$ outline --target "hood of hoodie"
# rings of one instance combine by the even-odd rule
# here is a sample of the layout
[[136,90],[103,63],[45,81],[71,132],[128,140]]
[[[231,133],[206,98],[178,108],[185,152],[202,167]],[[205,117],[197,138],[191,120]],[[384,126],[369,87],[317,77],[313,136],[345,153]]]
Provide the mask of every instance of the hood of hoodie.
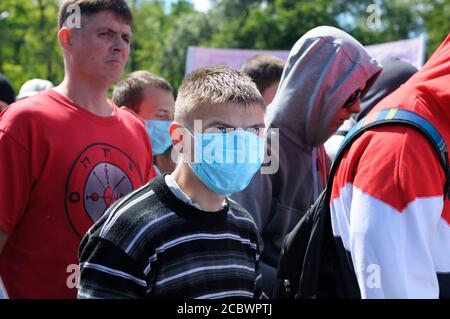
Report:
[[284,136],[289,142],[291,147],[298,147],[309,150],[324,143],[330,136],[327,128],[333,116],[349,97],[353,93],[365,83],[367,83],[362,96],[368,91],[383,68],[371,57],[360,43],[351,36],[343,31],[333,27],[322,26],[310,30],[297,41],[291,50],[274,99],[268,108],[265,120],[267,127],[280,128],[280,136]]
[[410,64],[397,58],[390,58],[381,61],[383,68],[382,72],[361,102],[361,112],[354,117],[359,121],[369,113],[375,105],[385,97],[394,91],[409,79],[413,75],[417,72],[417,68]]

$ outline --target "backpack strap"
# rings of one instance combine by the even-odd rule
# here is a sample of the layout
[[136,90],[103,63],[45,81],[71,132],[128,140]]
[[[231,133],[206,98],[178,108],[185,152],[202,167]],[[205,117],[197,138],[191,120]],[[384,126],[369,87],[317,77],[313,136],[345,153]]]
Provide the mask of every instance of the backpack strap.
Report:
[[[358,137],[371,128],[389,124],[410,126],[421,132],[428,140],[433,147],[437,155],[445,174],[444,197],[444,201],[449,194],[449,185],[450,177],[447,147],[444,140],[440,134],[431,123],[416,113],[395,107],[382,110],[378,113],[370,114],[354,125],[344,139],[333,163],[325,192],[325,201],[328,206],[328,213],[322,210],[318,209],[319,214],[318,219],[321,218],[314,226],[323,228],[320,230],[316,230],[316,236],[321,236],[321,241],[319,251],[321,257],[312,256],[308,256],[308,263],[319,269],[319,273],[315,276],[315,282],[310,279],[308,292],[315,291],[318,295],[320,288],[321,282],[332,282],[335,287],[342,287],[342,280],[346,282],[347,286],[344,295],[351,298],[360,298],[360,294],[356,277],[353,268],[348,271],[344,271],[338,267],[336,269],[336,263],[333,261],[336,255],[335,241],[332,230],[331,214],[329,212],[329,207],[334,177],[337,169],[344,155],[351,145]],[[341,274],[335,278],[332,273],[337,271]],[[326,295],[329,291],[325,289],[320,294]],[[312,243],[315,239],[310,239],[308,245]],[[299,285],[305,286],[305,283],[299,283]],[[307,268],[304,273],[309,273]],[[337,293],[335,290],[332,295]]]
[[352,127],[343,141],[338,151],[330,172],[330,177],[327,186],[331,192],[333,178],[336,170],[342,158],[346,151],[355,139],[371,128],[387,124],[399,124],[411,126],[418,130],[426,137],[433,147],[438,157],[446,177],[444,188],[444,198],[450,194],[450,175],[448,153],[446,144],[443,138],[435,127],[431,123],[421,116],[414,112],[396,107],[382,110],[377,113],[368,115]]
[[450,179],[447,148],[443,138],[430,122],[414,112],[398,108],[390,108],[370,115],[357,123],[346,136],[337,154],[330,173],[326,188],[296,226],[285,238],[277,272],[278,282],[276,293],[277,298],[360,298],[360,291],[353,267],[343,269],[338,265],[335,241],[333,234],[330,210],[330,200],[335,173],[344,155],[351,145],[358,137],[371,128],[389,124],[400,125],[407,125],[413,127],[422,133],[428,140],[435,150],[446,177],[444,192],[444,200],[449,194],[448,184]]

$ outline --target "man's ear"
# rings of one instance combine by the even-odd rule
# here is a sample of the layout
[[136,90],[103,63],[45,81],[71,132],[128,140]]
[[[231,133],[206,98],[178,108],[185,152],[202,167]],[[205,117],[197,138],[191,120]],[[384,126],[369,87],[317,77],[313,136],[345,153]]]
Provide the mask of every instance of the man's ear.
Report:
[[182,144],[184,137],[184,127],[180,124],[176,122],[172,122],[169,128],[172,144],[176,150],[180,153],[183,153],[183,142]]
[[61,47],[64,49],[62,50],[69,50],[69,52],[72,45],[72,38],[73,34],[72,30],[66,27],[62,27],[58,32],[57,36]]

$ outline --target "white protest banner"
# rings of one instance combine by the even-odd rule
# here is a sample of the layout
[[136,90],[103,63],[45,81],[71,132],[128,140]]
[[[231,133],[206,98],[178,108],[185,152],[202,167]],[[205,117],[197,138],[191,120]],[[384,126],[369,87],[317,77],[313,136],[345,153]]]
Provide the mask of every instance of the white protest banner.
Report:
[[377,61],[381,61],[387,58],[396,57],[404,61],[409,63],[419,69],[423,66],[425,58],[426,48],[425,42],[426,42],[424,33],[422,35],[416,38],[396,41],[373,45],[365,46],[367,50]]
[[197,69],[208,66],[217,65],[225,65],[238,70],[246,60],[257,54],[268,54],[276,56],[286,61],[290,51],[253,50],[229,49],[206,48],[202,47],[189,47],[188,50],[186,60],[186,75]]
[[[214,65],[225,65],[238,70],[247,59],[257,54],[270,54],[286,60],[290,51],[252,50],[230,49],[194,47],[189,47],[186,59],[186,75],[199,68]],[[385,58],[396,57],[409,63],[418,68],[423,67],[425,56],[425,35],[420,35],[419,37],[405,40],[396,41],[373,45],[365,46],[368,51],[377,61],[381,61]]]

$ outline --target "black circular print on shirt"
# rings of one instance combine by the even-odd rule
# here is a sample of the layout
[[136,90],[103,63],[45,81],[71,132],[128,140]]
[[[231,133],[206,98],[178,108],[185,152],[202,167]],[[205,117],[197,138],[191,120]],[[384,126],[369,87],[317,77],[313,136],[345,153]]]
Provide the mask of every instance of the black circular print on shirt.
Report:
[[124,196],[141,185],[143,182],[141,173],[135,163],[126,153],[114,146],[105,144],[93,144],[84,149],[75,161],[70,169],[66,183],[65,200],[65,208],[66,214],[72,227],[79,237],[84,236],[89,227],[103,215],[107,208],[111,206],[116,200]]

